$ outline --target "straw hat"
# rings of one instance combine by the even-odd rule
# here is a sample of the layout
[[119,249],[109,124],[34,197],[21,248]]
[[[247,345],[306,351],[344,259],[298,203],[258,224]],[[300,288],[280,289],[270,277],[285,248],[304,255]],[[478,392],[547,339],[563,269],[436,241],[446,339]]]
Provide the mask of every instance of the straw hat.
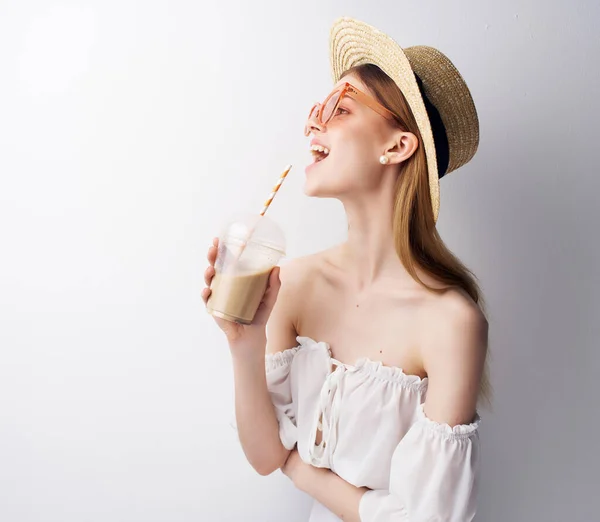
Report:
[[414,115],[423,140],[427,162],[430,191],[435,223],[439,212],[439,179],[468,162],[475,155],[479,140],[479,125],[475,106],[467,86],[457,69],[446,56],[436,49],[428,46],[416,46],[403,49],[390,37],[372,26],[351,18],[344,17],[335,21],[330,31],[330,58],[334,83],[338,82],[342,74],[351,67],[367,63],[377,65],[395,82],[405,97]]

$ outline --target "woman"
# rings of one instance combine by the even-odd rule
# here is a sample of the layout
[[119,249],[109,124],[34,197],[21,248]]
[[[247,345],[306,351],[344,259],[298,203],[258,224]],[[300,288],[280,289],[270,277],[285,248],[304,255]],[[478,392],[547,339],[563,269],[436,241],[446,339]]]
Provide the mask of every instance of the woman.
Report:
[[[305,191],[311,197],[336,197],[343,203],[349,222],[347,241],[328,250],[296,260],[274,270],[254,323],[248,327],[216,318],[230,342],[235,377],[237,426],[244,453],[257,472],[266,475],[280,468],[300,488],[315,499],[310,521],[470,521],[475,515],[480,455],[478,400],[489,396],[486,360],[488,327],[475,278],[446,248],[436,232],[439,197],[439,178],[471,160],[478,143],[478,122],[472,99],[463,80],[446,57],[431,47],[400,48],[393,40],[369,25],[347,18],[335,22],[330,39],[335,87],[328,99],[312,108],[305,128],[316,161],[307,168]],[[204,277],[208,286],[212,280],[218,240],[207,253],[210,264]],[[207,301],[211,290],[205,287],[202,298]]]

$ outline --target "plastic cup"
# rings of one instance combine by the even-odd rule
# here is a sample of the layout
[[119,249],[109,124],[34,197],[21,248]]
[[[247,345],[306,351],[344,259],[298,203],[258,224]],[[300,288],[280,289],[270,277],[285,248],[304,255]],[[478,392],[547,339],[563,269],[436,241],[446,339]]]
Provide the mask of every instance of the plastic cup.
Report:
[[228,222],[219,236],[219,245],[215,268],[215,275],[211,283],[211,295],[207,303],[207,309],[213,316],[247,325],[251,324],[266,290],[270,273],[285,254],[285,239],[283,233],[273,220],[264,216],[245,214],[237,217]]

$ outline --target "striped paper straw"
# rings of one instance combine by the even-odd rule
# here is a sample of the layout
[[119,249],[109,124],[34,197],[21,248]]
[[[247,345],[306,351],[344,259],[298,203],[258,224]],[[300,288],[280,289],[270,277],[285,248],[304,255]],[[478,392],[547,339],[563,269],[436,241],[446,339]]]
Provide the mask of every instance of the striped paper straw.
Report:
[[283,173],[280,177],[277,183],[274,187],[271,193],[266,201],[263,209],[260,214],[263,217],[272,202],[275,196],[293,165],[288,165]]
[[[266,201],[263,209],[260,214],[260,216],[264,216],[266,212],[269,207],[287,175],[291,169],[293,165],[288,165],[283,173],[280,177],[277,183],[274,187],[271,193]],[[242,245],[240,250],[237,256],[238,261],[247,246],[247,243],[252,236],[254,232],[254,226],[249,232],[246,239]]]

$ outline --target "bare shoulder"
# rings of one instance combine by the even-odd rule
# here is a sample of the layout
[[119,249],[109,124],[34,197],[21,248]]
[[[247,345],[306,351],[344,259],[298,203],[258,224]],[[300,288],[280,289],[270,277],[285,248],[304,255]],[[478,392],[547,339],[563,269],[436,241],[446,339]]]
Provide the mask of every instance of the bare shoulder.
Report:
[[291,287],[296,287],[305,283],[309,280],[321,254],[317,253],[292,259],[288,261],[281,266],[281,272],[282,290],[284,285]]
[[422,308],[420,319],[425,324],[423,330],[426,334],[426,345],[435,346],[441,342],[449,335],[465,335],[480,334],[487,332],[488,324],[487,320],[481,309],[466,292],[458,289],[449,289],[443,294],[433,296],[425,302]]
[[315,276],[322,261],[323,252],[296,258],[287,262],[280,267],[280,277],[281,285],[278,296],[267,325],[267,353],[276,353],[295,346],[298,333],[298,325],[302,304],[306,301],[312,290],[315,280]]
[[472,421],[476,407],[487,349],[488,337],[488,322],[478,305],[462,290],[452,289],[441,295],[434,297],[424,309],[421,317],[423,336],[422,352],[423,364],[429,378],[426,409],[426,414],[434,420],[452,425],[468,423]]

